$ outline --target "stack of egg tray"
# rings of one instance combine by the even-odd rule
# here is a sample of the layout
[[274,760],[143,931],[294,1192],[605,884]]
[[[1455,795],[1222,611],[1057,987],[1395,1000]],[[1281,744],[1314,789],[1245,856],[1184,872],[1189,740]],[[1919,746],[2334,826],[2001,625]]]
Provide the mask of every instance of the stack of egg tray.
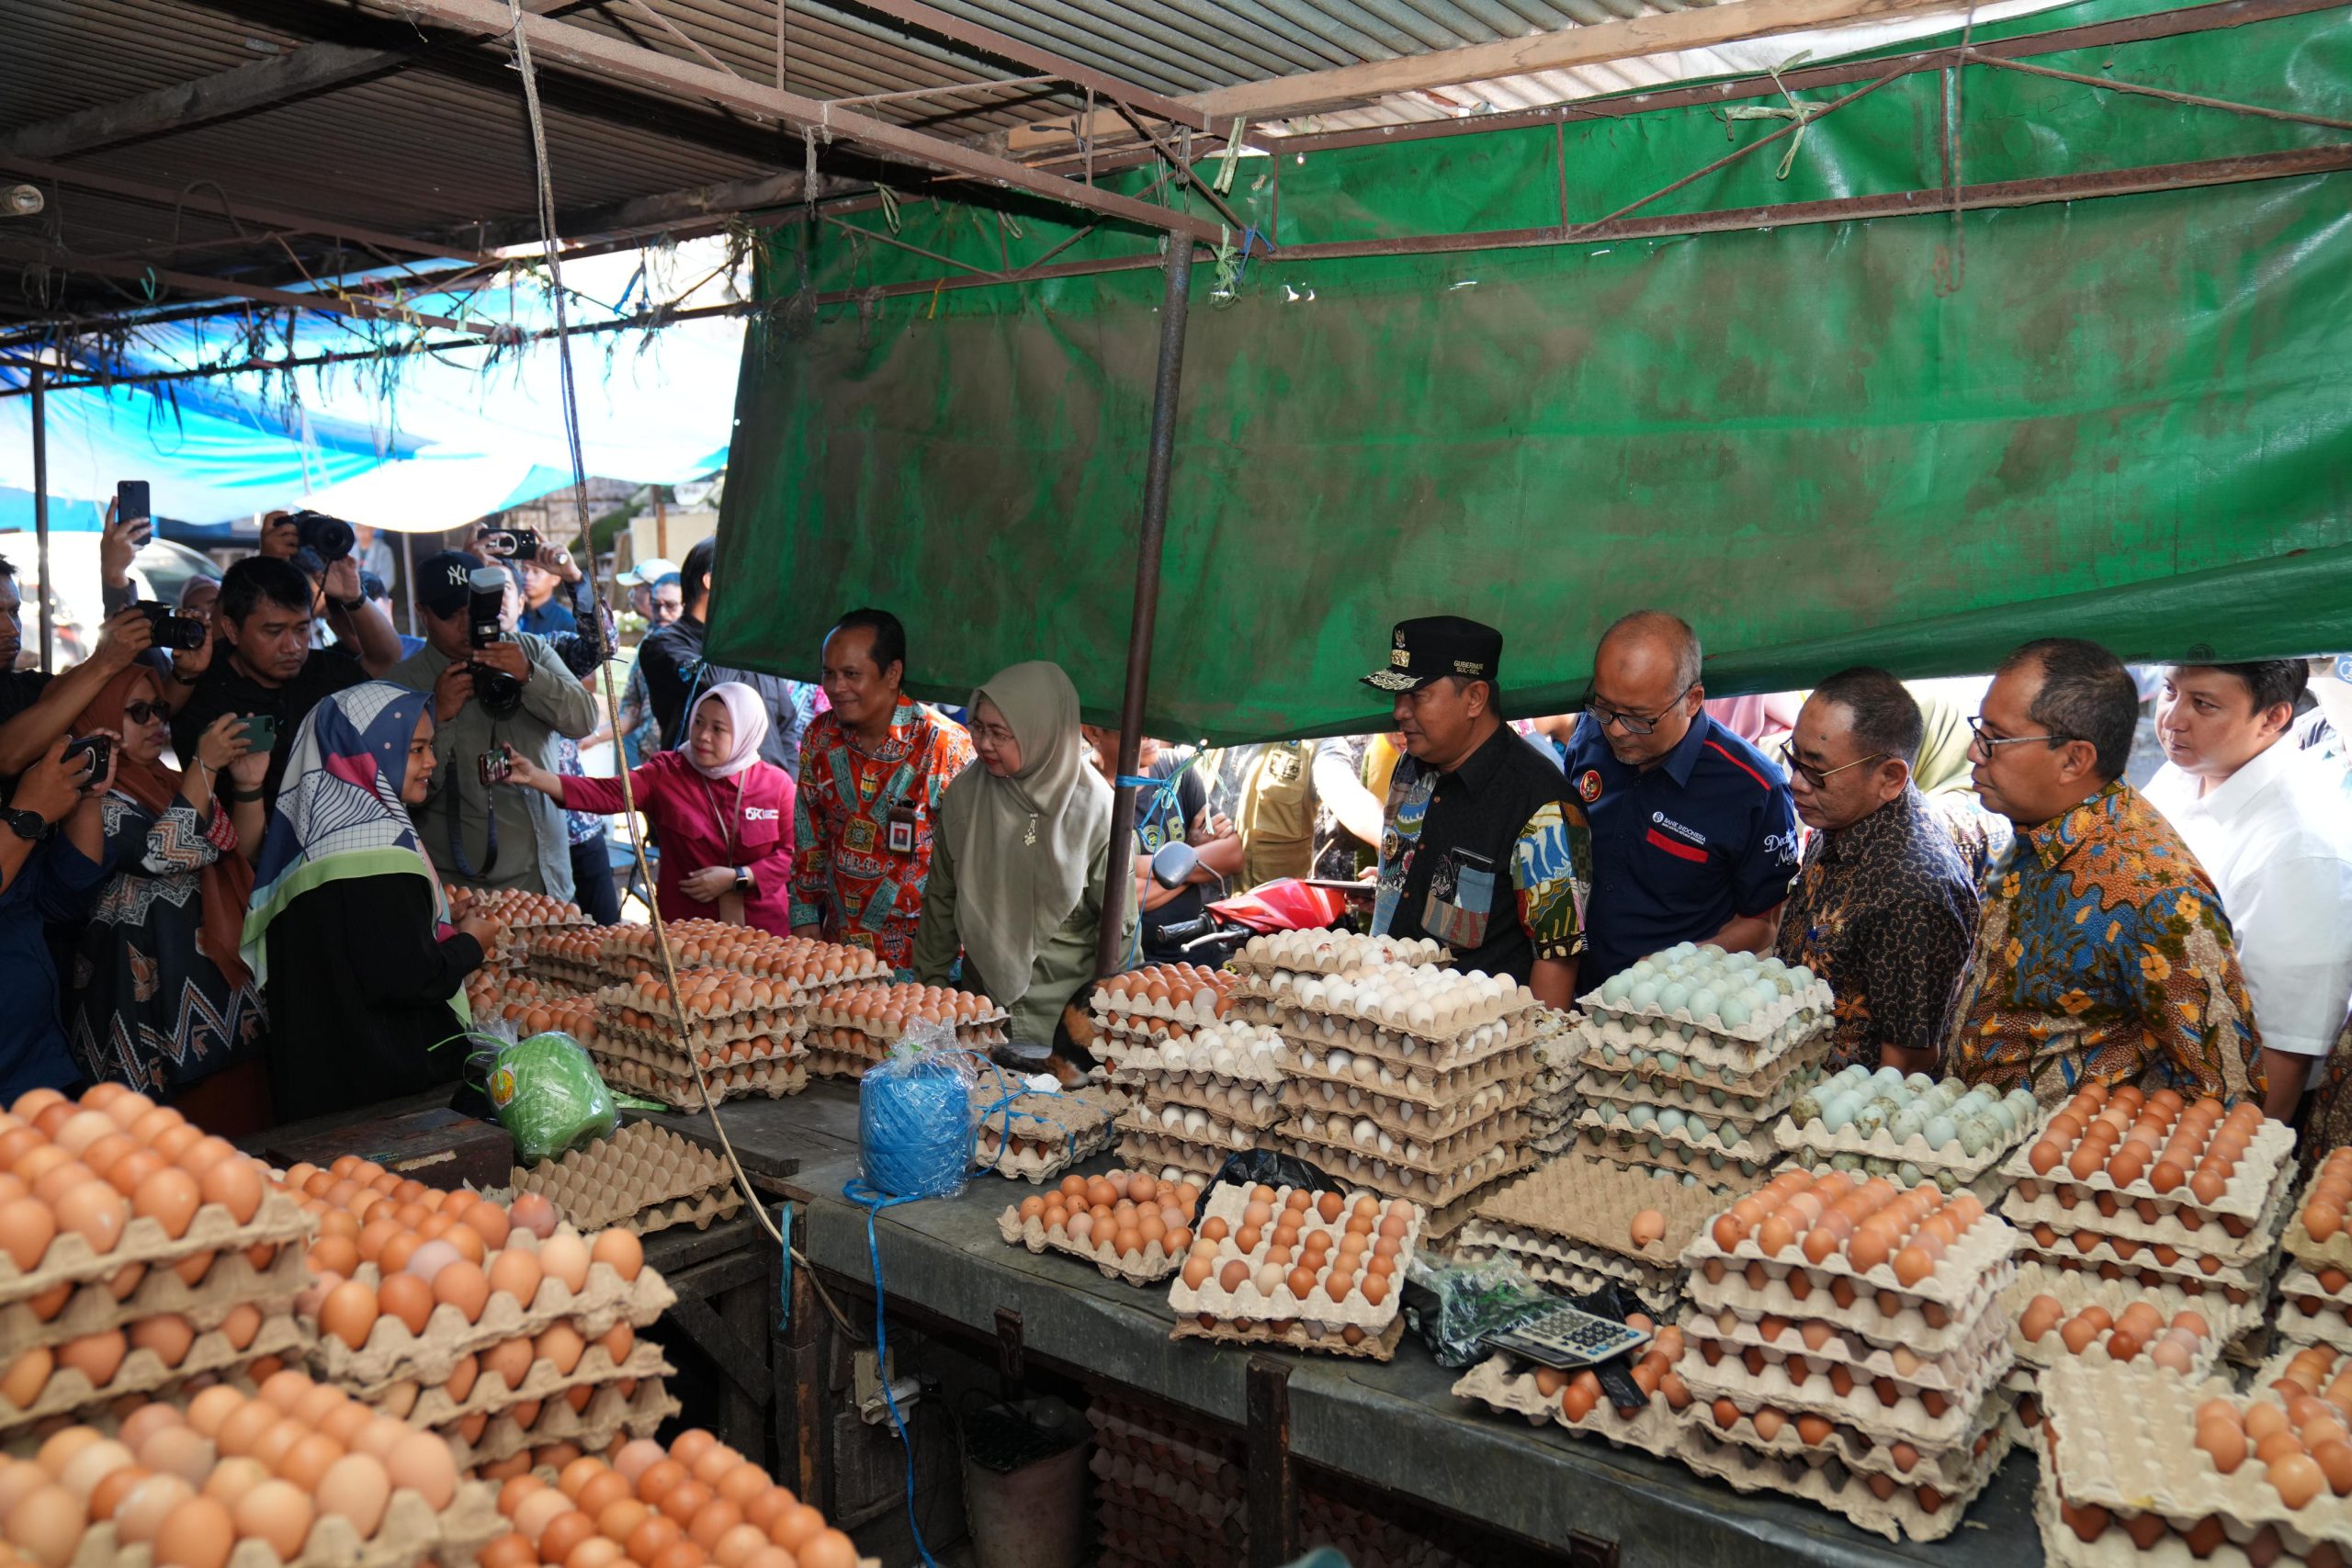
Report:
[[[1965,1114],[1945,1138],[1930,1141],[1939,1121],[1952,1118],[1906,1109],[1887,1121],[1890,1104],[1920,1102],[1928,1094],[1962,1109],[1984,1105],[1991,1091],[1883,1066],[1873,1073],[1856,1064],[1821,1081],[1814,1092],[1799,1098],[1771,1129],[1776,1145],[1806,1168],[1830,1168],[1862,1176],[1885,1176],[1905,1189],[1928,1179],[1949,1193],[1969,1185],[1990,1201],[1997,1201],[2007,1183],[1980,1183],[2001,1159],[2037,1130],[2041,1114],[2030,1092],[2020,1089],[1985,1111]],[[1849,1117],[1845,1111],[1857,1106],[1862,1114]]]
[[1704,1228],[1682,1253],[1693,1310],[1682,1325],[1688,1347],[1678,1370],[1693,1400],[1680,1414],[1691,1440],[1679,1457],[1693,1469],[1745,1491],[1775,1490],[1802,1497],[1890,1539],[1933,1540],[1951,1534],[2004,1457],[2014,1432],[2005,1382],[2015,1359],[2001,1296],[2012,1278],[2016,1234],[1989,1213],[1959,1236],[1928,1275],[1905,1286],[1888,1262],[1861,1271],[1838,1251],[1814,1265],[1794,1249],[1768,1258],[1751,1234],[1727,1254]]
[[1123,1098],[1105,1087],[1091,1085],[1066,1090],[1055,1087],[1033,1088],[1015,1077],[992,1070],[982,1073],[972,1089],[971,1099],[977,1130],[973,1168],[1034,1184],[1051,1179],[1109,1146]]
[[[1679,1254],[1721,1208],[1717,1196],[1669,1175],[1572,1155],[1554,1159],[1484,1198],[1456,1236],[1453,1256],[1462,1261],[1509,1257],[1538,1281],[1582,1296],[1612,1282],[1631,1291],[1661,1317],[1671,1315],[1679,1304],[1683,1280]],[[1631,1233],[1634,1217],[1655,1211],[1664,1223],[1663,1235],[1637,1245]]]
[[[673,1371],[658,1344],[635,1335],[675,1303],[675,1293],[650,1264],[627,1281],[609,1262],[593,1260],[577,1293],[553,1275],[542,1278],[529,1303],[494,1289],[472,1322],[451,1302],[437,1302],[420,1334],[390,1312],[380,1314],[356,1348],[332,1333],[320,1333],[311,1351],[311,1374],[421,1428],[435,1430],[451,1441],[461,1470],[476,1471],[564,1443],[600,1452],[618,1438],[646,1436],[680,1408],[662,1380]],[[543,1243],[519,1225],[511,1232],[506,1247],[537,1250]],[[560,1324],[578,1337],[550,1355],[547,1334]],[[363,1262],[352,1278],[373,1287],[381,1283],[378,1265]],[[553,1234],[579,1236],[568,1223]],[[511,1363],[512,1380],[496,1369]]]
[[805,1066],[814,1076],[855,1078],[880,1061],[918,1025],[904,1016],[894,1021],[886,1015],[891,1010],[904,1014],[922,1007],[954,1010],[959,1014],[954,1031],[957,1045],[983,1055],[1007,1040],[1008,1013],[985,997],[910,983],[879,981],[843,986],[812,997],[802,1010],[801,1039],[807,1052]]
[[1691,1177],[1715,1193],[1747,1190],[1784,1159],[1770,1130],[1788,1106],[1817,1084],[1832,1035],[1827,1019],[1798,1015],[1799,998],[1791,998],[1780,1021],[1757,1021],[1745,1028],[1765,1032],[1762,1042],[1719,1037],[1682,1021],[1621,1013],[1589,1015],[1576,1032],[1584,1048],[1577,1090],[1586,1103],[1573,1123],[1578,1134],[1577,1151],[1619,1164]]
[[[673,961],[680,969],[722,969],[785,984],[789,989],[779,998],[792,1005],[841,986],[890,978],[891,969],[869,950],[811,939],[776,935],[758,929],[707,919],[665,922]],[[649,925],[609,928],[613,949],[636,960],[622,978],[638,969],[660,970],[654,932]]]
[[1543,1157],[1571,1150],[1577,1136],[1573,1122],[1583,1103],[1577,1089],[1585,1042],[1576,1030],[1581,1020],[1575,1014],[1546,1010],[1540,1017],[1532,1044],[1535,1061],[1534,1097],[1528,1105],[1530,1150]]
[[1275,1132],[1283,1119],[1283,1043],[1278,1032],[1265,1026],[1230,1020],[1197,1023],[1125,1050],[1111,1076],[1111,1087],[1131,1098],[1117,1123],[1123,1162],[1159,1177],[1210,1179],[1234,1152],[1276,1146]]
[[1261,994],[1277,994],[1300,976],[1359,974],[1377,965],[1400,964],[1408,966],[1443,964],[1451,954],[1442,945],[1430,940],[1364,935],[1332,930],[1270,932],[1250,939],[1227,964],[1234,973],[1258,985]]
[[2321,1344],[2341,1350],[2352,1349],[2352,1231],[2346,1228],[2341,1207],[2315,1192],[2322,1180],[2335,1181],[2346,1161],[2331,1152],[2297,1195],[2282,1237],[2283,1265],[2278,1286],[2283,1302],[2275,1325],[2287,1345]]
[[500,922],[500,935],[487,959],[495,964],[526,964],[537,944],[558,934],[590,928],[593,923],[576,905],[542,894],[510,889],[470,893],[472,911]]
[[630,933],[643,928],[587,926],[577,928],[554,928],[536,933],[523,964],[523,972],[539,984],[560,990],[589,992],[626,980],[645,966],[645,960],[636,952]]
[[1087,1412],[1096,1438],[1089,1465],[1094,1477],[1101,1568],[1227,1568],[1249,1560],[1245,1471],[1239,1444],[1179,1423],[1164,1414],[1098,1396]]
[[1435,967],[1391,964],[1371,967],[1357,976],[1305,975],[1260,1000],[1286,1041],[1287,1109],[1279,1146],[1325,1170],[1340,1182],[1410,1201],[1429,1211],[1427,1232],[1435,1241],[1457,1230],[1485,1190],[1533,1162],[1526,1108],[1535,1095],[1535,1037],[1546,1011],[1530,991],[1507,980]]
[[682,1225],[701,1229],[731,1217],[742,1204],[741,1193],[723,1158],[700,1145],[656,1123],[641,1122],[621,1126],[613,1136],[528,1168],[514,1167],[512,1184],[515,1192],[535,1192],[548,1199],[573,1224],[591,1232],[618,1225],[642,1235]]
[[[1211,1189],[1195,1228],[1206,1240],[1216,1220],[1225,1226],[1204,1276],[1193,1283],[1189,1257],[1170,1286],[1169,1303],[1177,1316],[1171,1338],[1204,1337],[1230,1345],[1265,1343],[1382,1361],[1390,1360],[1403,1335],[1402,1294],[1426,1217],[1416,1205],[1367,1193],[1311,1192],[1304,1209],[1290,1202],[1295,1189],[1223,1183]],[[1277,1221],[1263,1221],[1252,1236],[1248,1217],[1258,1201],[1298,1224],[1300,1247],[1290,1263],[1272,1262]],[[1374,1205],[1365,1267],[1360,1278],[1339,1251],[1365,1204]],[[1306,1242],[1319,1231],[1334,1245],[1303,1296],[1289,1280],[1308,1269]],[[1376,1275],[1371,1260],[1385,1256],[1389,1271]],[[1325,1199],[1338,1199],[1331,1219],[1320,1213]]]
[[[168,1396],[191,1380],[268,1371],[301,1356],[311,1340],[290,1306],[310,1280],[303,1248],[314,1224],[294,1197],[266,1189],[261,1204],[242,1225],[221,1204],[203,1203],[176,1239],[153,1216],[133,1216],[110,1248],[99,1252],[79,1231],[60,1231],[30,1269],[22,1269],[0,1247],[0,1440],[123,1401]],[[136,1280],[127,1295],[119,1298],[109,1280]]]
[[1095,1038],[1089,1050],[1114,1073],[1131,1051],[1189,1034],[1193,1030],[1217,1022],[1228,1013],[1236,976],[1191,964],[1158,964],[1114,976],[1095,987],[1089,1001]]
[[1340,1552],[1351,1568],[1469,1568],[1470,1560],[1447,1550],[1436,1540],[1383,1516],[1309,1489],[1300,1498],[1298,1543],[1303,1552],[1327,1547]]
[[2336,1496],[2325,1483],[2301,1507],[2290,1507],[2268,1481],[2266,1461],[2247,1456],[2225,1475],[2198,1441],[2197,1412],[2217,1399],[2233,1406],[2241,1424],[2257,1406],[2283,1415],[2279,1393],[2267,1390],[2240,1395],[2225,1379],[2191,1381],[2124,1367],[2074,1365],[2053,1368],[2043,1381],[2044,1420],[2036,1435],[2041,1465],[2034,1508],[2046,1562],[2055,1568],[2179,1568],[2195,1561],[2236,1567],[2340,1568],[2352,1559],[2352,1499]]
[[477,1028],[500,1021],[512,1025],[518,1038],[549,1030],[564,1032],[584,1046],[593,1043],[595,1034],[597,1001],[594,995],[536,980],[526,974],[503,971],[487,965],[469,977],[465,989]]
[[1498,1351],[1458,1379],[1452,1391],[1457,1398],[1485,1405],[1499,1414],[1521,1416],[1532,1427],[1556,1424],[1570,1432],[1663,1458],[1679,1459],[1694,1441],[1681,1413],[1692,1401],[1672,1363],[1681,1348],[1681,1331],[1669,1324],[1646,1345],[1618,1358],[1639,1396],[1638,1402],[1620,1407],[1614,1392],[1589,1368],[1568,1373]]
[[[2262,1303],[2271,1287],[2291,1200],[2293,1131],[2277,1121],[2264,1121],[2214,1202],[2199,1203],[2185,1184],[2159,1194],[2148,1174],[2120,1185],[2102,1168],[2079,1179],[2071,1175],[2064,1157],[2046,1174],[2036,1175],[2030,1162],[2031,1145],[2019,1149],[1999,1168],[2013,1185],[2000,1210],[2021,1233],[2020,1258],[2061,1269],[2180,1291],[2200,1313]],[[2291,1309],[2279,1315],[2280,1330],[2291,1333],[2302,1313]]]
[[589,1048],[608,1082],[683,1109],[701,1109],[705,1099],[693,1069],[699,1063],[712,1097],[719,1100],[756,1094],[775,1099],[805,1089],[808,1075],[800,1062],[799,1023],[793,1009],[776,1002],[702,1009],[688,1003],[688,1035],[681,1047],[673,1010],[650,975],[599,990],[595,1041]]
[[[2015,1280],[2003,1292],[2003,1310],[2011,1321],[2011,1344],[2018,1359],[2006,1383],[2018,1397],[2027,1430],[2038,1417],[2040,1382],[2046,1370],[2065,1361],[2102,1367],[2118,1364],[2107,1351],[2112,1330],[2101,1330],[2079,1350],[2070,1349],[2064,1337],[2064,1325],[2090,1307],[2099,1307],[2114,1319],[2135,1303],[2147,1302],[2168,1325],[2181,1312],[2192,1312],[2205,1320],[2211,1334],[2200,1337],[2186,1376],[2200,1380],[2214,1374],[2225,1346],[2259,1323],[2261,1315],[2257,1303],[2233,1304],[2211,1293],[2193,1297],[2176,1286],[2144,1284],[2133,1280],[2105,1280],[2094,1271],[2069,1270],[2030,1259],[2019,1264]],[[2061,1303],[2060,1322],[2034,1339],[2027,1338],[2021,1318],[2034,1300],[2046,1295]],[[2132,1362],[2145,1370],[2154,1367],[2145,1348]]]

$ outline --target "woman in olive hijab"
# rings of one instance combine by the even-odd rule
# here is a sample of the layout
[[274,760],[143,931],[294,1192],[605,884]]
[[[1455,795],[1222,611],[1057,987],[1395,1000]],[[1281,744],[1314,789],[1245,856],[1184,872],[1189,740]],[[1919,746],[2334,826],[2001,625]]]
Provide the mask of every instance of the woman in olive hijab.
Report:
[[[944,983],[962,953],[964,988],[984,993],[1011,1011],[1013,1040],[1049,1045],[1064,1004],[1093,979],[1111,825],[1113,791],[1092,766],[1081,730],[1078,696],[1066,672],[1051,662],[1026,662],[1005,669],[976,691],[970,706],[971,732],[979,765],[960,773],[944,793],[913,958],[918,981]],[[1126,909],[1122,951],[1132,942],[1135,910]]]

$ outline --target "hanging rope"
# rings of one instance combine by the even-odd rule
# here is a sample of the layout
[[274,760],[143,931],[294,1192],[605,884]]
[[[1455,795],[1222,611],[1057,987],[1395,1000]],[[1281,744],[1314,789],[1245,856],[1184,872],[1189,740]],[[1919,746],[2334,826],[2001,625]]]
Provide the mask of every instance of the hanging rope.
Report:
[[1800,52],[1769,70],[1770,75],[1785,100],[1785,106],[1733,105],[1719,111],[1730,135],[1732,121],[1775,120],[1792,121],[1795,126],[1776,172],[1776,179],[1785,181],[1792,170],[1793,161],[1811,124],[1828,106],[1796,99],[1782,79],[1781,73],[1795,66],[1806,58],[1809,51]]
[[1957,60],[1950,73],[1950,101],[1944,119],[1944,147],[1950,200],[1951,243],[1937,247],[1933,266],[1934,288],[1939,299],[1955,295],[1964,284],[1966,267],[1964,209],[1962,195],[1963,186],[1962,151],[1960,137],[1964,107],[1963,77],[1972,47],[1976,5],[1972,1],[1963,22]]

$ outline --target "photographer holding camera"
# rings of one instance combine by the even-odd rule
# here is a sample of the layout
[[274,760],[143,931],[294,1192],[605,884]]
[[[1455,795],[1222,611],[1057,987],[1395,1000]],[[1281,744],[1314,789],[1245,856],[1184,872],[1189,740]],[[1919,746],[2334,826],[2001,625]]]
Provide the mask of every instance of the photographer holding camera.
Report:
[[[256,751],[291,734],[322,698],[387,672],[397,660],[399,638],[384,611],[357,595],[356,565],[346,556],[330,564],[325,577],[330,595],[347,591],[357,604],[339,603],[336,610],[363,649],[357,658],[339,649],[312,649],[313,583],[293,561],[272,556],[257,556],[234,563],[224,576],[215,613],[215,637],[209,646],[175,653],[164,694],[171,704],[181,688],[171,728],[175,755],[194,757],[201,734],[223,714],[255,715],[266,721],[252,746]],[[274,809],[285,765],[282,751],[274,750],[262,785],[264,808]]]
[[388,678],[434,697],[435,750],[440,761],[431,795],[413,816],[427,853],[447,882],[478,888],[519,888],[570,900],[575,895],[569,840],[561,812],[545,796],[493,787],[505,777],[504,747],[553,772],[558,766],[560,737],[584,737],[595,725],[594,701],[546,638],[514,631],[509,613],[509,574],[474,555],[448,550],[417,564],[416,589],[427,647],[392,669]]

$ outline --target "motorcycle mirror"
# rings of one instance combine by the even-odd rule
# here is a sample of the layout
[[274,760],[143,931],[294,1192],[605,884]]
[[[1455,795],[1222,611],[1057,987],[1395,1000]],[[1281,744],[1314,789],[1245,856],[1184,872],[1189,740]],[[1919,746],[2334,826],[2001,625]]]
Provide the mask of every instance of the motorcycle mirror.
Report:
[[1199,855],[1189,843],[1179,840],[1166,844],[1152,855],[1151,868],[1154,880],[1164,887],[1174,889],[1184,885],[1199,866]]

